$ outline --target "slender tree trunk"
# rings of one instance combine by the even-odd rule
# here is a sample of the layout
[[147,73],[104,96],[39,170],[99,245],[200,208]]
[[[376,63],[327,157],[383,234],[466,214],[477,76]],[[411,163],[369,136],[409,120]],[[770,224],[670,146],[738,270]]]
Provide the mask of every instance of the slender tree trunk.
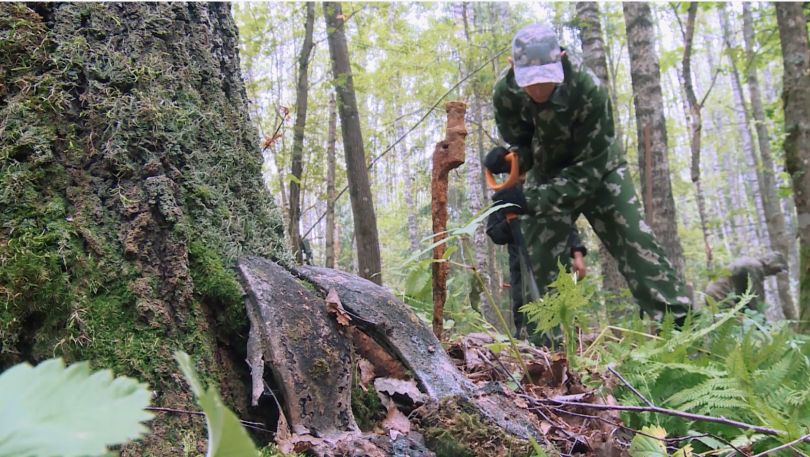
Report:
[[677,229],[677,216],[675,208],[670,177],[666,124],[663,108],[664,104],[661,88],[659,62],[655,47],[655,38],[650,7],[648,3],[624,3],[623,8],[627,32],[636,119],[641,181],[643,191],[645,211],[650,225],[660,241],[673,265],[682,277],[684,273],[684,262],[683,251]]
[[291,162],[291,175],[289,205],[289,223],[288,232],[291,244],[291,249],[298,263],[303,263],[302,243],[300,227],[301,207],[301,193],[303,170],[303,149],[304,133],[306,124],[308,93],[308,69],[310,56],[313,45],[314,3],[309,1],[306,5],[305,35],[298,61],[298,79],[296,91],[296,118],[294,128],[294,133]]
[[704,240],[704,247],[706,258],[706,265],[708,270],[713,270],[713,256],[708,225],[704,191],[701,179],[701,168],[700,163],[701,155],[702,119],[701,111],[702,103],[697,100],[693,85],[691,63],[696,18],[698,6],[697,2],[692,2],[689,7],[686,28],[684,34],[684,52],[682,62],[682,70],[687,101],[689,109],[688,117],[691,157],[690,176],[695,188],[699,217]]
[[416,177],[415,171],[408,167],[405,170],[404,196],[407,212],[407,227],[411,251],[415,253],[419,251],[419,235],[417,217],[417,210],[414,198],[414,190]]
[[[615,110],[615,97],[614,86],[610,85],[610,79],[604,42],[602,35],[598,4],[594,2],[576,2],[576,12],[585,63],[596,75],[609,90],[611,99],[614,103]],[[627,288],[626,282],[618,269],[618,263],[599,240],[599,257],[601,264],[603,288],[616,298],[622,288]],[[617,137],[617,141],[621,144],[621,138]]]
[[800,250],[800,291],[799,295],[801,328],[806,331],[810,330],[810,176],[808,172],[810,168],[810,46],[808,42],[807,20],[803,12],[801,3],[775,3],[779,28],[784,67],[782,96],[784,105],[786,138],[784,143],[786,166],[788,172],[791,176],[797,213]]
[[[758,77],[755,63],[753,21],[749,2],[744,2],[743,7],[743,33],[748,64],[747,81],[762,164],[758,169],[760,177],[760,191],[765,214],[766,223],[772,248],[781,253],[785,259],[789,259],[791,240],[788,236],[785,226],[785,220],[776,191],[776,185],[773,172],[774,166],[770,148],[770,139],[761,98]],[[798,315],[791,292],[790,281],[790,275],[787,271],[777,276],[778,290],[783,313],[787,319],[797,319]]]
[[364,151],[360,122],[349,59],[348,47],[344,29],[344,18],[340,3],[327,2],[323,4],[328,33],[328,40],[337,95],[350,195],[354,224],[354,231],[356,236],[358,275],[382,285],[380,249],[376,218]]
[[[735,46],[727,17],[728,11],[723,4],[717,11],[723,32],[723,39],[731,70],[729,75],[734,103],[734,111],[739,135],[748,164],[742,178],[748,181],[756,181],[754,196],[755,219],[758,224],[761,215],[760,204],[764,192],[759,163],[756,156],[753,139],[750,128],[750,117],[743,93],[736,61],[731,52]],[[749,251],[753,246],[753,237],[747,236],[752,230],[747,230],[739,240]],[[737,172],[737,168],[727,156],[724,161],[727,165],[723,168],[729,172]],[[735,224],[740,224],[743,213],[737,210],[734,218]],[[716,119],[715,125],[721,120]],[[740,255],[739,251],[734,255]],[[740,194],[734,193],[741,196],[746,194]],[[734,165],[734,168],[727,168]]]
[[[472,113],[476,126],[476,152],[466,155],[466,184],[469,210],[473,214],[479,213],[483,208],[486,194],[481,185],[483,173],[482,163],[480,159],[480,153],[483,148],[483,138],[481,98],[478,85],[472,84],[469,92],[472,99]],[[488,239],[485,233],[485,228],[482,224],[477,227],[471,244],[474,250],[473,257],[475,263],[473,267],[482,277],[487,287],[491,287],[492,283],[489,273],[491,269],[488,263],[487,249]],[[470,298],[472,306],[478,309],[487,321],[493,324],[498,324],[497,316],[492,308],[498,303],[489,303],[486,294],[475,277],[470,275]],[[470,18],[471,12],[470,2],[463,2],[461,10],[465,36],[469,48],[473,50],[473,41],[470,30],[470,22],[476,21],[476,17]],[[473,68],[472,62],[468,58],[465,62],[466,72],[471,72]]]
[[337,252],[335,240],[336,230],[335,222],[336,178],[336,119],[337,115],[334,94],[329,99],[329,120],[327,140],[327,197],[325,245],[325,266],[328,268],[335,268]]

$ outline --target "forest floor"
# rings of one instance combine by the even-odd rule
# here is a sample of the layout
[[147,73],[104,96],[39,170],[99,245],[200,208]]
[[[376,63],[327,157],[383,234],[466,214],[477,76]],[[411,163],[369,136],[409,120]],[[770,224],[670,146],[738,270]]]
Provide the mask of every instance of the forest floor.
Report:
[[[612,376],[604,376],[593,370],[572,367],[565,354],[534,345],[524,341],[517,341],[517,347],[521,360],[516,357],[507,342],[497,342],[492,336],[482,333],[471,333],[458,338],[446,345],[448,354],[465,376],[481,388],[492,382],[502,383],[510,388],[504,390],[517,407],[534,413],[540,422],[540,429],[549,443],[543,447],[548,454],[571,455],[619,455],[629,447],[633,434],[622,424],[617,411],[594,410],[586,407],[565,407],[565,402],[617,405],[611,391],[618,380]],[[583,377],[588,378],[588,385],[599,385],[599,388],[588,388],[583,382]],[[580,345],[594,338],[586,336],[580,339]],[[474,449],[482,446],[477,444],[469,447]],[[449,428],[455,424],[444,424]]]

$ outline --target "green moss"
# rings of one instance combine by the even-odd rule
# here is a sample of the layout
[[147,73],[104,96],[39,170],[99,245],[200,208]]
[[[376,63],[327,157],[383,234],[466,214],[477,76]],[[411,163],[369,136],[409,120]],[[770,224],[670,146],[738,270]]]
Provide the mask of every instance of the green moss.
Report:
[[226,268],[223,259],[213,246],[209,246],[198,241],[191,241],[188,248],[190,271],[194,285],[195,293],[199,295],[201,300],[211,308],[217,318],[217,323],[226,334],[232,335],[241,333],[248,324],[243,301],[243,292],[233,269]]
[[533,454],[530,443],[505,433],[503,429],[483,420],[476,408],[469,404],[469,400],[450,398],[442,401],[436,411],[423,419],[421,425],[421,430],[425,438],[428,448],[434,451],[438,457],[484,457],[497,454],[507,448],[510,456],[528,456]]
[[352,412],[358,425],[362,431],[371,431],[377,423],[385,418],[386,412],[373,385],[368,386],[367,390],[364,391],[357,382],[353,382],[351,398]]
[[329,364],[326,360],[319,358],[314,361],[310,369],[310,373],[313,379],[326,379],[330,372]]

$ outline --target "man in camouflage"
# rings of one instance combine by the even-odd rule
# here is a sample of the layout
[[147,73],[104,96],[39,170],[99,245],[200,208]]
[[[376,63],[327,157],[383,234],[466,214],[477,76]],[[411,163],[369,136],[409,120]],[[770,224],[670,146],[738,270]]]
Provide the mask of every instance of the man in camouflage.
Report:
[[705,291],[706,297],[711,297],[718,301],[731,297],[735,303],[739,302],[739,297],[747,291],[750,283],[750,292],[754,295],[747,307],[753,310],[764,312],[762,300],[765,298],[764,281],[767,276],[778,274],[786,270],[787,266],[782,253],[771,251],[759,258],[745,257],[738,258],[729,266],[730,274],[719,278],[708,285]]
[[[597,77],[576,58],[560,48],[555,33],[548,27],[534,23],[518,31],[512,43],[512,65],[501,75],[494,88],[493,99],[496,123],[502,137],[518,154],[521,173],[525,173],[525,185],[495,193],[493,200],[517,204],[524,214],[525,238],[530,250],[534,273],[540,288],[544,288],[557,275],[557,259],[570,266],[570,255],[564,255],[570,234],[579,215],[584,215],[608,250],[616,259],[633,295],[643,310],[656,317],[670,311],[680,321],[692,304],[683,284],[644,220],[623,153],[615,140],[612,108],[607,91]],[[502,154],[493,150],[485,161],[495,169],[508,169]]]

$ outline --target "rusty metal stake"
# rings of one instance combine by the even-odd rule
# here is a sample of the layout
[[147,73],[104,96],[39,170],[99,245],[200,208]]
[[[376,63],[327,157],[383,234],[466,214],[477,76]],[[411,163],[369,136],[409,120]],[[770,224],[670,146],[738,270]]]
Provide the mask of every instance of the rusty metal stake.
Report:
[[[445,108],[447,115],[446,135],[444,140],[436,144],[433,155],[431,187],[432,199],[432,215],[434,243],[444,239],[448,219],[447,206],[448,180],[449,172],[463,164],[465,160],[465,140],[467,133],[464,123],[466,104],[460,100],[446,103]],[[433,291],[433,331],[438,339],[442,340],[443,324],[443,310],[447,295],[446,286],[449,263],[442,260],[447,246],[443,243],[433,249],[432,279]]]

